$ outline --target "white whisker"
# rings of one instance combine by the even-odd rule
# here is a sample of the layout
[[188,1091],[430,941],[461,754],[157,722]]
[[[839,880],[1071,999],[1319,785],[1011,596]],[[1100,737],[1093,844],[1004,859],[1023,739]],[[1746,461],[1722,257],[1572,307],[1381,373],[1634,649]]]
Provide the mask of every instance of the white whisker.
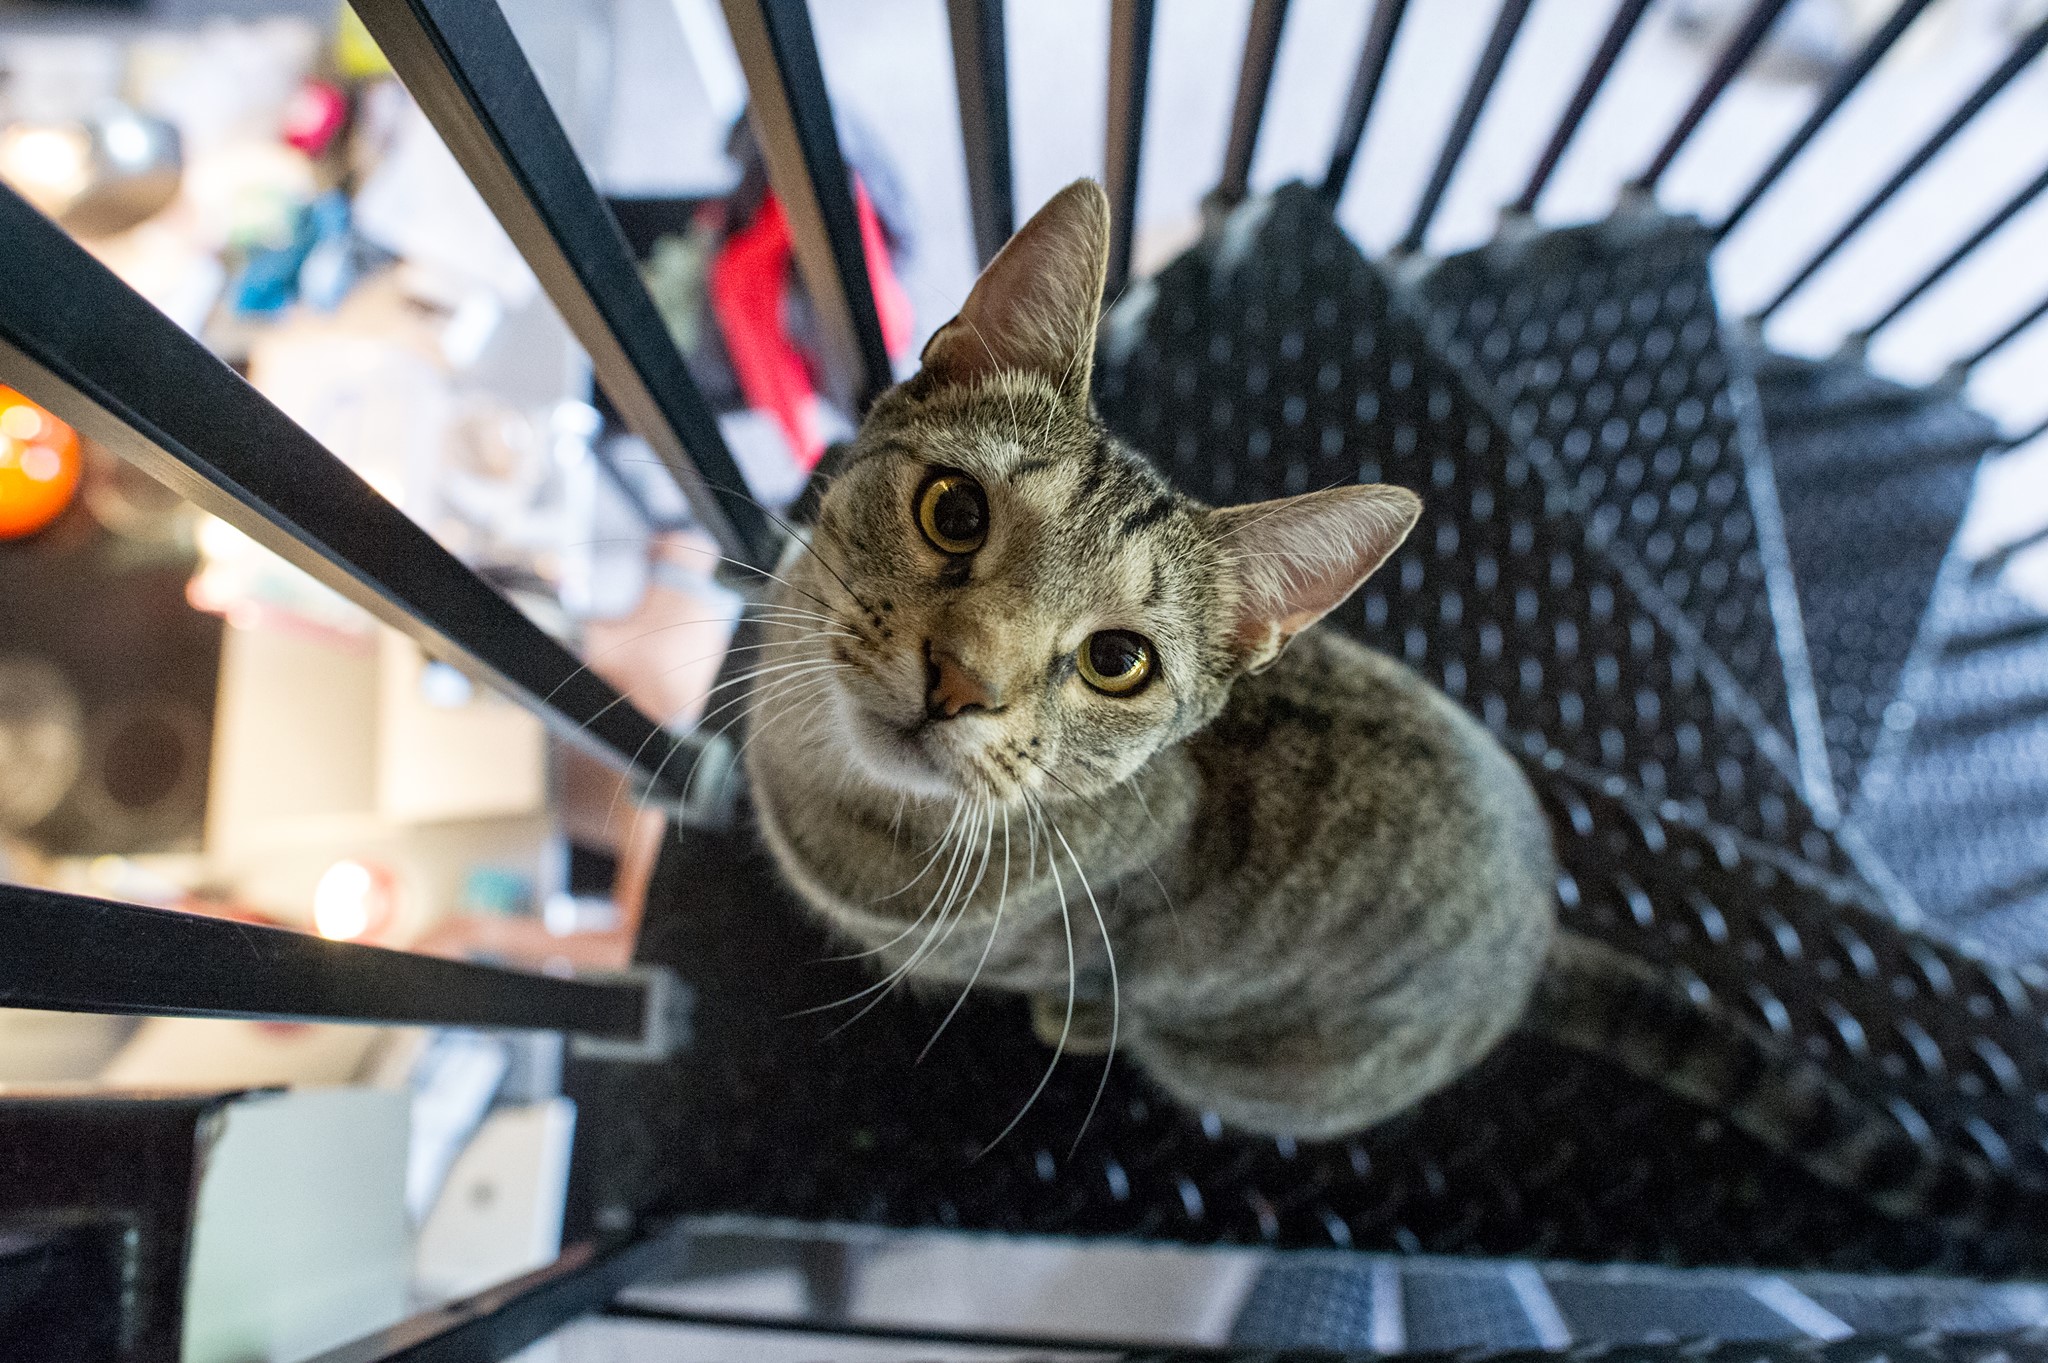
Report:
[[[1052,1058],[1037,1085],[1008,1125],[974,1158],[984,1157],[1005,1139],[1023,1119],[1050,1082],[1071,1032],[1077,984],[1072,927],[1062,880],[1059,875],[1056,863],[1049,858],[1060,905],[1062,922],[1065,932],[1068,969],[1067,1005],[1060,1035]],[[1027,811],[1036,811],[1038,818],[1044,817],[1035,800],[1027,795]]]
[[1080,880],[1102,937],[1110,978],[1112,1010],[1112,1023],[1109,1048],[1105,1055],[1103,1072],[1088,1110],[1070,1148],[1069,1159],[1075,1153],[1105,1090],[1114,1060],[1120,1025],[1120,992],[1118,974],[1112,945],[1101,910],[1083,869],[1064,835],[1055,822],[1052,828]]
[[989,934],[983,950],[960,995],[917,1058],[917,1062],[921,1063],[965,1003],[989,958],[998,935],[1006,903],[1011,850],[1009,809],[1006,805],[1002,810],[1004,855],[998,899]]

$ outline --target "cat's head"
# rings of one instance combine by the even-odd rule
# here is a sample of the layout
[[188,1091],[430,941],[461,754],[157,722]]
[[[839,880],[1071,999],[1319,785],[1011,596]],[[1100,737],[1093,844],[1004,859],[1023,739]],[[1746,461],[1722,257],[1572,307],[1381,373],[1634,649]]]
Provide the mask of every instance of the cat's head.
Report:
[[1109,206],[1098,185],[1081,180],[1053,198],[986,268],[959,315],[932,336],[918,374],[879,399],[822,502],[812,546],[796,567],[807,610],[829,605],[846,634],[818,639],[841,665],[824,685],[837,713],[829,741],[848,743],[853,767],[880,785],[922,796],[1087,795],[1112,786],[1216,716],[1236,679],[1271,663],[1292,636],[1340,603],[1397,547],[1419,516],[1419,499],[1398,487],[1352,486],[1218,511],[1179,493],[1105,431],[1090,405],[1090,375],[1108,246]]

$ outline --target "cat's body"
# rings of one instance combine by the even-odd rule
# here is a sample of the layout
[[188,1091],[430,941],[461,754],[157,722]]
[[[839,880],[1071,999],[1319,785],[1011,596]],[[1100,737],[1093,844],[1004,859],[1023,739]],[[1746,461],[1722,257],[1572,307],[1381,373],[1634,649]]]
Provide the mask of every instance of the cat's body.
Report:
[[[970,981],[1035,997],[1045,1031],[1059,1028],[1071,979],[1091,1034],[1104,1024],[1110,989],[1105,935],[1118,965],[1119,1045],[1175,1097],[1249,1129],[1313,1138],[1354,1132],[1408,1106],[1476,1063],[1521,1016],[1551,940],[1553,879],[1546,829],[1518,769],[1475,722],[1401,665],[1337,636],[1312,630],[1266,671],[1239,682],[1219,717],[1130,777],[1128,798],[1088,801],[1056,791],[1045,802],[1043,825],[998,812],[958,816],[950,800],[897,803],[848,774],[831,775],[830,746],[800,723],[764,732],[748,751],[762,825],[778,860],[810,905],[889,973],[955,993]],[[950,823],[956,856],[931,856]]]

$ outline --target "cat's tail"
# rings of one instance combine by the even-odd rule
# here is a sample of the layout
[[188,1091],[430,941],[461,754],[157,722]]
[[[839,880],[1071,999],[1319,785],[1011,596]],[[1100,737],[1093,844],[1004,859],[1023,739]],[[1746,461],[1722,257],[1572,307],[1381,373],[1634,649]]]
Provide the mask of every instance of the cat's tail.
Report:
[[1523,1027],[1562,1045],[1600,1057],[1713,1113],[1829,1184],[1850,1191],[1883,1214],[1964,1234],[2018,1232],[2036,1248],[2048,1248],[2048,1190],[1993,1168],[1980,1154],[1941,1141],[1911,1109],[1896,1110],[1881,1098],[1867,1097],[1808,1058],[1793,1052],[1757,1025],[1699,991],[1696,998],[1654,966],[1580,934],[1562,931],[1556,938]]

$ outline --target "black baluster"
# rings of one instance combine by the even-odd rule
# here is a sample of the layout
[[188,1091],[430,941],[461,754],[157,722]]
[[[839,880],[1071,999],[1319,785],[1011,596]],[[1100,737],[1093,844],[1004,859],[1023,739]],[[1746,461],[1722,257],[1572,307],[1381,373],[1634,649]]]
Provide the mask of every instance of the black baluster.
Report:
[[1756,325],[1768,319],[1817,272],[2033,60],[2048,44],[2048,19],[2037,25],[1938,130],[1923,142],[1886,183],[1870,196],[1837,232],[1750,321]]
[[1902,0],[1889,19],[1830,84],[1806,119],[1715,229],[1716,240],[1725,237],[1752,209],[1838,109],[1842,106],[1932,0]]
[[1515,38],[1527,16],[1533,0],[1504,0],[1435,166],[1407,230],[1394,249],[1407,254],[1421,249],[1432,221],[1502,69]]
[[1719,57],[1693,101],[1646,169],[1631,184],[1631,189],[1644,194],[1653,193],[1659,181],[1716,102],[1755,51],[1785,8],[1790,0],[1758,0]]
[[863,410],[893,379],[868,268],[849,174],[842,155],[805,0],[724,0],[724,11],[750,90],[749,113],[774,191],[789,222],[798,266],[834,357],[844,372],[837,385],[856,410]]
[[1340,199],[1359,150],[1374,103],[1381,86],[1408,0],[1378,0],[1362,51],[1360,63],[1349,92],[1328,169],[1319,191],[1332,205]]
[[978,261],[985,266],[1015,229],[1011,136],[1007,100],[1007,68],[1003,0],[947,0],[972,220]]
[[1107,299],[1119,297],[1128,279],[1137,208],[1138,186],[1156,0],[1112,0],[1108,103],[1105,158],[1105,184],[1111,207],[1111,250],[1105,289]]
[[1603,39],[1522,193],[1510,207],[1511,212],[1526,214],[1531,212],[1627,43],[1652,0],[1622,0]]
[[1213,195],[1214,201],[1227,208],[1245,199],[1257,139],[1268,99],[1278,49],[1289,0],[1254,0],[1245,44],[1221,181]]
[[1851,344],[1861,345],[1879,330],[1891,323],[1910,306],[1938,283],[1988,239],[2048,188],[2048,168],[2012,196],[1982,224],[1880,315],[1851,337]]

